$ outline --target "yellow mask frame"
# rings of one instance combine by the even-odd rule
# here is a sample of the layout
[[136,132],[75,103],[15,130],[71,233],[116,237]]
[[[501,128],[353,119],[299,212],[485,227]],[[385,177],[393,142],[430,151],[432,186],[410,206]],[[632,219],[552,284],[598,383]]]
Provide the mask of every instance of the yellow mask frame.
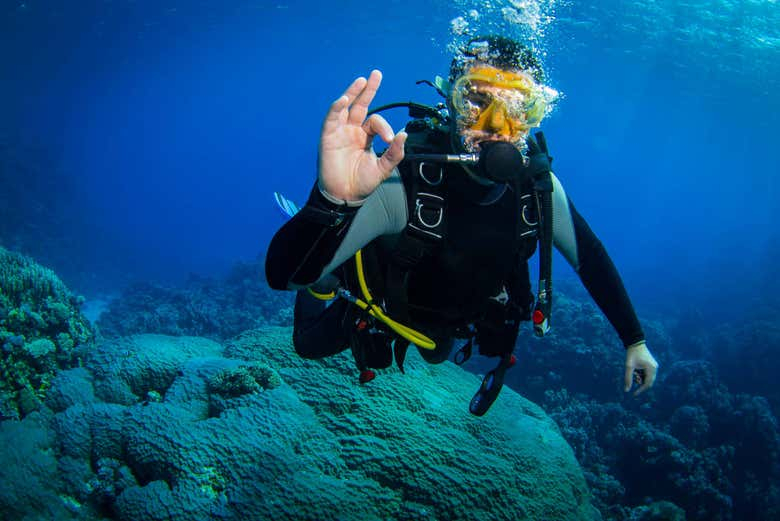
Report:
[[549,105],[548,92],[544,86],[537,84],[529,74],[521,71],[507,71],[488,65],[479,64],[472,67],[454,82],[451,91],[451,105],[457,114],[461,127],[473,131],[500,134],[513,139],[522,139],[531,128],[538,126],[545,115]]

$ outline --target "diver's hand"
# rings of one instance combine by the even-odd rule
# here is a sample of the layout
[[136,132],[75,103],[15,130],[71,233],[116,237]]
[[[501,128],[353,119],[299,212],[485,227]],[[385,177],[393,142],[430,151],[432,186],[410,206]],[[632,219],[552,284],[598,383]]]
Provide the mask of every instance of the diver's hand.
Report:
[[[376,114],[366,119],[368,108],[381,84],[382,76],[381,71],[373,70],[367,80],[362,77],[356,79],[339,99],[332,104],[323,124],[319,147],[319,188],[335,199],[345,201],[359,201],[367,197],[388,177],[404,156],[405,132],[399,132],[396,136],[385,119]],[[372,140],[377,134],[390,146],[381,157],[377,157],[371,146]]]
[[648,349],[645,342],[641,341],[628,347],[626,351],[625,376],[625,384],[624,391],[629,392],[634,382],[640,386],[634,391],[634,396],[642,393],[653,386],[657,372],[658,364]]

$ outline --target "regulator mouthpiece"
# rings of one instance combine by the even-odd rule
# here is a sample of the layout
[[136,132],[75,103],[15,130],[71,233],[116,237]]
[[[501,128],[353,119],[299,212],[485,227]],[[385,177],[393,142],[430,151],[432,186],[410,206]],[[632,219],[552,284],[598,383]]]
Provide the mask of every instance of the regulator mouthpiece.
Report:
[[480,174],[487,179],[500,183],[508,182],[520,172],[524,171],[525,163],[525,159],[521,152],[513,145],[507,142],[488,142],[480,144],[481,151],[477,165]]

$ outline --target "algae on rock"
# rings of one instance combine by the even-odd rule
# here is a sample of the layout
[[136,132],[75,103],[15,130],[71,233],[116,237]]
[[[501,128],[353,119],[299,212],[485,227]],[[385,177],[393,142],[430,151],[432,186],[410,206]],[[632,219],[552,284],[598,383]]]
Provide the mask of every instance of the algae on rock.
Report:
[[75,366],[77,362],[75,354],[77,347],[91,341],[95,335],[89,322],[78,309],[83,302],[81,297],[73,295],[53,271],[38,264],[31,258],[0,247],[0,347],[3,353],[0,363],[0,418],[18,418],[36,410],[45,397],[46,391],[57,370]]

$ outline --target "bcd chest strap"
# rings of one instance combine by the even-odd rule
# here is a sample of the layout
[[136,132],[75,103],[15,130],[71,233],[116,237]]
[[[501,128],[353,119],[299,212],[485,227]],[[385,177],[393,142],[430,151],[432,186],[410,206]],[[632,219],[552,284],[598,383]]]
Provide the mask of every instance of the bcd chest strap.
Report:
[[436,251],[441,245],[447,233],[447,219],[446,178],[443,165],[434,163],[414,162],[401,167],[409,170],[401,173],[407,195],[408,222],[391,254],[392,258],[387,267],[385,284],[388,303],[392,313],[404,321],[409,321],[408,293],[407,292],[409,272],[426,257]]

